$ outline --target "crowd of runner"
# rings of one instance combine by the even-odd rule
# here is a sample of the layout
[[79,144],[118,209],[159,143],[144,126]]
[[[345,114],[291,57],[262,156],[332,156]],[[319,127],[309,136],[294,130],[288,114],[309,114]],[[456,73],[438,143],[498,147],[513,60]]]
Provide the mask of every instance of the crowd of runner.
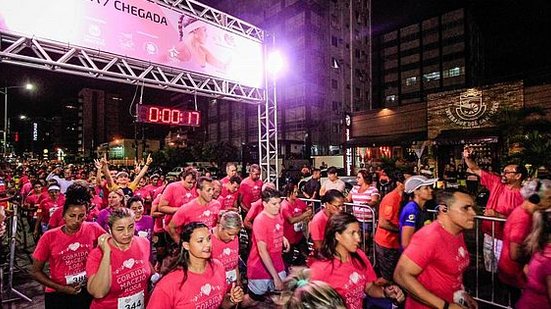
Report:
[[[329,168],[328,179],[321,184],[318,169],[302,189],[292,182],[281,186],[281,193],[272,183],[262,183],[260,166],[252,164],[245,179],[238,175],[236,164],[227,163],[225,177],[217,181],[201,175],[192,167],[185,168],[178,177],[165,177],[149,170],[153,162],[150,157],[132,170],[117,168],[103,158],[90,164],[64,166],[42,162],[27,163],[2,171],[0,222],[10,213],[10,200],[21,202],[20,211],[36,241],[31,275],[45,287],[45,308],[254,308],[268,304],[285,308],[362,308],[366,306],[420,308],[477,308],[477,304],[463,286],[463,274],[472,261],[462,233],[475,227],[475,201],[468,192],[456,189],[432,190],[436,180],[397,171],[383,172],[390,189],[382,195],[373,183],[373,175],[361,169],[357,175],[357,185],[347,194],[334,168]],[[551,180],[526,179],[526,172],[521,165],[507,165],[499,175],[480,170],[466,149],[464,156],[470,170],[491,193],[485,209],[485,216],[507,218],[506,223],[483,228],[491,254],[485,255],[488,271],[497,271],[501,282],[511,292],[514,305],[519,308],[551,308]],[[368,257],[361,243],[374,241],[375,268]],[[320,198],[321,208],[316,212],[310,201],[300,197]],[[435,205],[436,217],[426,215],[428,203]],[[354,203],[349,210],[344,203]],[[0,235],[6,230],[3,222]]]

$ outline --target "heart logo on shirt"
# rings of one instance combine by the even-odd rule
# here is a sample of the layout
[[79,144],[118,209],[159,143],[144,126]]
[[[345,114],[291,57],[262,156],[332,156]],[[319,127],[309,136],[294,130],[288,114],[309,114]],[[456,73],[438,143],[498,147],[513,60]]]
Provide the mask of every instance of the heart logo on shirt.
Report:
[[281,227],[280,224],[276,224],[275,228],[278,232],[279,231]]
[[231,249],[230,248],[226,248],[223,250],[223,254],[228,255],[228,257],[231,253]]
[[253,188],[254,190],[258,190],[259,187],[255,185]]
[[189,193],[185,193],[187,194],[185,195],[187,198],[191,197],[191,193],[187,192]]
[[203,212],[203,216],[209,217],[211,214],[210,210],[207,210]]
[[129,259],[123,262],[123,266],[129,269],[131,269],[135,263],[135,260],[132,258]]
[[464,258],[466,254],[465,251],[466,250],[462,247],[459,247],[458,252],[459,256],[462,258]]
[[357,272],[353,272],[349,277],[349,278],[355,285],[358,282],[359,278],[360,278],[358,273]]
[[148,236],[148,232],[146,231],[138,231],[138,233],[137,233],[139,237],[146,238]]
[[205,285],[201,287],[201,292],[205,295],[210,295],[212,289],[211,285],[207,283],[206,285],[205,283]]
[[80,243],[77,242],[70,244],[68,247],[70,250],[75,251],[80,247]]

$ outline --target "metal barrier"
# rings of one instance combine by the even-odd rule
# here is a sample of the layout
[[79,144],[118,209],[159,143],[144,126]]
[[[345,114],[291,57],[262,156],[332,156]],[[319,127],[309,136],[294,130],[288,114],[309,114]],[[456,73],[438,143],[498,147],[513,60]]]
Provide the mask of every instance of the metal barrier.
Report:
[[[472,258],[474,253],[474,262],[470,266],[475,268],[468,271],[464,274],[464,284],[469,293],[479,302],[501,308],[512,308],[511,300],[509,291],[497,280],[495,271],[489,273],[485,270],[483,253],[484,249],[484,234],[481,228],[483,220],[491,222],[491,229],[490,234],[493,246],[495,245],[496,225],[505,223],[506,219],[493,217],[479,216],[475,216],[475,228],[464,232],[465,241]],[[365,205],[350,203],[345,203],[345,211],[353,214],[353,207],[363,208],[372,213],[372,228],[371,235],[373,236],[377,225],[377,219],[375,210],[369,206]],[[375,255],[374,244],[373,238],[367,239],[363,236],[361,248],[367,253],[374,267],[377,263]],[[322,205],[320,200],[301,198],[312,207],[314,214],[322,209]],[[490,257],[492,262],[490,269],[497,269],[495,251],[496,251],[494,246],[491,250]],[[434,214],[434,220],[437,212],[433,210],[428,211]],[[474,271],[474,277],[472,273]]]
[[[368,256],[373,266],[376,264],[374,243],[372,240],[375,232],[376,226],[376,214],[373,208],[367,205],[361,204],[349,203],[345,203],[345,207],[344,211],[348,213],[354,214],[354,208],[359,209],[365,210],[369,213],[371,213],[371,219],[365,223],[371,224],[371,228],[369,240],[367,237],[362,237],[362,241],[361,245],[362,249]],[[313,213],[315,214],[323,208],[320,200],[314,199],[310,199],[300,198],[312,207]],[[311,250],[314,244],[309,243]]]

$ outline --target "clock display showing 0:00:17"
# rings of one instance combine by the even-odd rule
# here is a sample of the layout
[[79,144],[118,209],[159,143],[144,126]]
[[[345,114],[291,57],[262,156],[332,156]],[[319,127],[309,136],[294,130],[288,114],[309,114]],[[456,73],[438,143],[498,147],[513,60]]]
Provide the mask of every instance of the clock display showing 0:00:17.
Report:
[[141,105],[139,108],[139,114],[138,121],[147,123],[180,126],[187,126],[200,127],[200,111],[186,111],[182,110],[156,106]]

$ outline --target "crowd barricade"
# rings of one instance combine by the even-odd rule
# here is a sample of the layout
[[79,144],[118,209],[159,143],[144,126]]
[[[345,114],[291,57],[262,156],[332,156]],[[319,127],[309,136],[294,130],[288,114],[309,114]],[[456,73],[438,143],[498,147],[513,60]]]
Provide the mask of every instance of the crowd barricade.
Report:
[[[504,285],[499,282],[496,271],[487,271],[485,266],[484,249],[484,234],[482,230],[482,224],[485,220],[491,223],[491,230],[489,235],[491,238],[490,244],[494,244],[492,248],[488,248],[488,253],[486,259],[491,260],[489,269],[497,270],[496,260],[500,258],[496,254],[496,247],[495,237],[498,226],[504,223],[507,219],[494,217],[480,216],[475,216],[475,226],[473,230],[464,231],[464,236],[467,248],[471,256],[471,263],[469,268],[464,275],[464,284],[467,291],[479,302],[501,308],[512,308],[514,304],[511,304],[511,300],[509,291]],[[436,210],[428,210],[436,217]]]

